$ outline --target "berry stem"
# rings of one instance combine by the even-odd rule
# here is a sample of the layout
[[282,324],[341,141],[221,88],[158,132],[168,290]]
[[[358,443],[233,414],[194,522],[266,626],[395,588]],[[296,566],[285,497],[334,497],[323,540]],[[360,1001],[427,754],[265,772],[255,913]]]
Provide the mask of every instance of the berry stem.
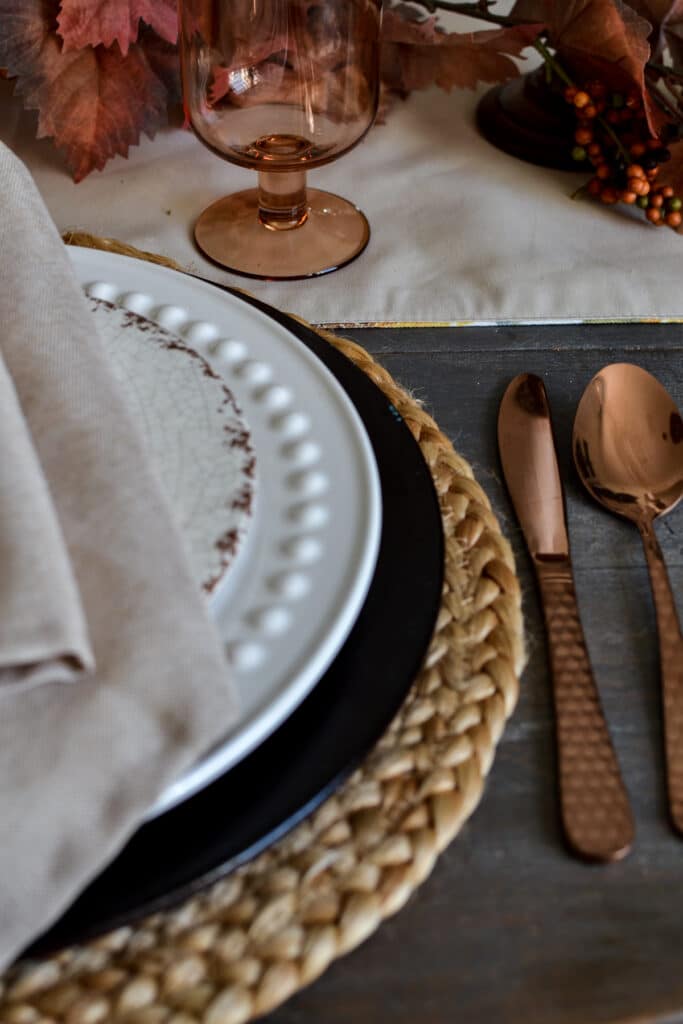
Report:
[[615,144],[619,153],[626,162],[630,162],[630,155],[624,146],[616,133],[608,122],[600,116],[597,120],[611,138]]
[[[545,62],[552,70],[567,86],[576,88],[576,84],[548,48],[540,36],[533,43],[534,47],[542,57]],[[611,138],[623,159],[630,162],[630,156],[610,124],[603,118],[599,116],[595,119]]]
[[574,82],[547,47],[540,36],[533,43],[534,47],[543,59],[547,67],[549,67],[567,86],[576,87]]

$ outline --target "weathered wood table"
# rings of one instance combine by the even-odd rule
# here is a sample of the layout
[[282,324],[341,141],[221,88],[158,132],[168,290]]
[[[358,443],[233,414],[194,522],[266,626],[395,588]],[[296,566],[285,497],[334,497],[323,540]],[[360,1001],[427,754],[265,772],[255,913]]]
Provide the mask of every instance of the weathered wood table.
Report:
[[[268,1018],[274,1024],[452,1024],[597,1024],[601,1022],[683,1023],[683,842],[669,828],[665,803],[655,621],[640,541],[635,528],[602,511],[583,491],[572,466],[570,446],[574,410],[586,383],[601,366],[613,361],[632,361],[655,373],[683,407],[683,324],[611,325],[432,329],[371,329],[348,331],[422,400],[473,467],[514,545],[524,592],[529,653],[518,709],[502,740],[483,803],[408,906],[351,955],[335,963],[321,979]],[[552,708],[544,636],[528,558],[501,479],[495,432],[498,403],[509,378],[525,370],[545,378],[555,423],[581,611],[594,669],[633,805],[637,826],[635,849],[624,863],[591,867],[571,857],[563,847],[556,798]],[[683,507],[657,527],[683,615]]]

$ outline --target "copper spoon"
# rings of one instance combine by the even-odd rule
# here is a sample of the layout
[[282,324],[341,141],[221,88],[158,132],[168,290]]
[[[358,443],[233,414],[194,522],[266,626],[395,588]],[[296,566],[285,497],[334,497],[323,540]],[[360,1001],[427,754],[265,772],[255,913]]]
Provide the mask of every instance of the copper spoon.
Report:
[[576,466],[583,483],[594,498],[611,511],[632,520],[639,529],[644,546],[656,609],[660,656],[668,793],[671,818],[677,831],[683,834],[683,640],[673,595],[662,552],[654,530],[654,520],[670,512],[683,496],[683,421],[675,404],[663,386],[645,370],[632,364],[613,364],[601,370],[588,385],[579,403],[574,424],[573,447]]

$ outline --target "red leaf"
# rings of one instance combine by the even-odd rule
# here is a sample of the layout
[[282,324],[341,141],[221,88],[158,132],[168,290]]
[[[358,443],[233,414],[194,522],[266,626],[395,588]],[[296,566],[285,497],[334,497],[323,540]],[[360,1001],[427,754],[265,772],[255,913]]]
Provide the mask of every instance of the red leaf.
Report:
[[[301,98],[301,78],[296,69],[291,69],[280,64],[266,62],[260,67],[258,84],[241,94],[233,89],[233,74],[228,68],[218,67],[214,71],[209,92],[210,103],[215,106],[229,92],[231,106],[247,107],[255,104],[282,103],[300,104]],[[323,112],[331,119],[360,117],[369,106],[368,84],[362,72],[352,63],[333,72],[321,72],[313,75],[306,91],[307,101],[314,112]]]
[[377,5],[363,1],[323,4],[306,0],[289,0],[288,5],[264,4],[255,29],[250,5],[242,18],[234,11],[220,45],[211,45],[212,37],[206,38],[190,2],[183,11],[183,35],[208,54],[219,53],[227,63],[215,65],[207,71],[207,100],[215,107],[227,96],[231,106],[277,103],[301,104],[304,92],[312,111],[323,111],[330,118],[360,116],[372,101],[373,76],[366,73],[367,51],[365,41],[376,37],[379,27]]
[[110,47],[116,40],[124,56],[128,51],[129,47],[138,37],[140,18],[153,28],[166,42],[175,43],[177,38],[177,5],[175,0],[62,0],[58,21],[58,29],[64,41],[64,50],[79,49],[89,45]]
[[139,46],[144,50],[144,54],[152,70],[165,86],[168,94],[168,103],[175,103],[180,102],[182,97],[178,51],[176,46],[162,39],[149,29],[143,28],[140,33],[138,41]]
[[637,85],[642,81],[643,68],[651,53],[647,40],[651,26],[620,0],[563,0],[562,4],[553,0],[518,0],[512,12],[514,17],[542,22],[548,30],[550,41],[566,60],[574,60],[581,68],[581,63],[596,61],[606,66],[611,65],[629,78],[630,82]]
[[656,59],[660,58],[668,36],[672,35],[680,47],[681,40],[676,33],[676,28],[680,29],[683,22],[683,0],[629,0],[629,4],[636,12],[649,21],[652,27],[652,32],[650,38],[651,48]]
[[49,0],[25,0],[19,5],[13,0],[0,0],[0,66],[6,66],[11,76],[17,78],[16,93],[22,96],[25,108],[38,110],[38,137],[51,136],[64,152],[75,179],[79,181],[95,168],[100,169],[115,155],[127,155],[130,146],[138,143],[142,130],[151,136],[166,119],[167,90],[161,78],[160,42],[153,44],[146,38],[131,46],[125,58],[118,49],[109,50],[101,47],[65,52],[54,29],[54,3]]
[[389,8],[384,11],[382,45],[382,79],[389,87],[401,92],[425,88],[433,83],[449,91],[455,87],[474,88],[478,82],[495,82],[506,81],[520,73],[512,58],[520,55],[523,49],[533,42],[543,26],[531,24],[469,33],[447,33],[440,28],[435,18],[420,20],[408,20],[397,8]]
[[655,132],[662,122],[661,114],[650,102],[645,86],[644,69],[650,55],[648,39],[652,26],[620,0],[518,0],[512,12],[513,17],[543,22],[547,29],[550,41],[568,70],[582,81],[594,78],[602,79],[612,89],[636,89],[643,98],[651,129]]

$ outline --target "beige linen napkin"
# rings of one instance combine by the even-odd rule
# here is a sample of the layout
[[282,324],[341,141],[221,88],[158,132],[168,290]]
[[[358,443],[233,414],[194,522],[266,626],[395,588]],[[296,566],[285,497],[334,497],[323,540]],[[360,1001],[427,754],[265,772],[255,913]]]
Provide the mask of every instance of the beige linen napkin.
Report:
[[87,626],[60,526],[14,387],[3,360],[0,343],[0,594],[0,694],[6,687],[35,685],[44,682],[65,682],[74,680],[81,673],[95,666],[87,634]]
[[[0,966],[5,965],[60,912],[123,844],[162,789],[227,729],[235,713],[235,699],[229,685],[221,645],[187,565],[179,535],[129,418],[63,246],[25,167],[0,144],[0,251],[4,255],[0,272],[0,423],[3,467],[0,473],[0,596],[0,663],[12,662],[19,647],[39,669],[41,685],[0,687]],[[24,622],[5,627],[4,615],[12,607],[23,609]],[[83,666],[65,683],[62,660]]]

